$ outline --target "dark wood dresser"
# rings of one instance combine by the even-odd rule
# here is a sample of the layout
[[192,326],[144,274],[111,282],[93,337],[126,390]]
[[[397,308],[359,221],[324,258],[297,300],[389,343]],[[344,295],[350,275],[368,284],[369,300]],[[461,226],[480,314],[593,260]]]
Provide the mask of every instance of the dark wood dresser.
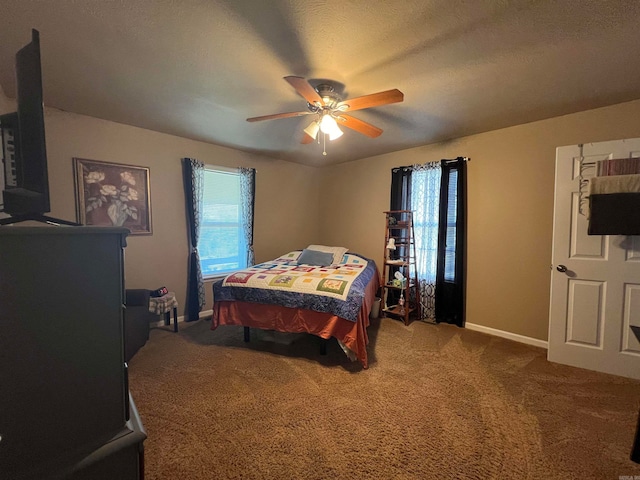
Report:
[[33,227],[3,226],[0,230],[0,479],[116,479],[123,480],[144,478],[143,445],[146,435],[134,403],[130,398],[123,343],[124,263],[127,229],[60,226]]

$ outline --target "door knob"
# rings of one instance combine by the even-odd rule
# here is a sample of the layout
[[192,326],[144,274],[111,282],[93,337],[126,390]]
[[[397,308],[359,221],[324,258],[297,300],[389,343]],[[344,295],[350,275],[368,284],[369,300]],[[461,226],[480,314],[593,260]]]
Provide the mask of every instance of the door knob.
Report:
[[564,273],[567,271],[567,267],[564,265],[558,265],[556,268],[559,272]]

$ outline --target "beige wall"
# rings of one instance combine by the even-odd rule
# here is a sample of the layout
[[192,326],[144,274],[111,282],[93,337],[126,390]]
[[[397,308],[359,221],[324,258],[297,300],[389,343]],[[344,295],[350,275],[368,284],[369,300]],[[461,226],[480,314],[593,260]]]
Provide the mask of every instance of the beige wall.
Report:
[[[319,234],[317,169],[204,143],[54,109],[45,109],[45,124],[52,217],[76,221],[72,158],[76,157],[150,167],[153,236],[130,236],[125,252],[126,286],[130,288],[156,288],[163,285],[176,292],[182,310],[185,304],[188,249],[181,157],[193,157],[211,165],[252,167],[257,168],[254,242],[257,261],[265,261],[286,252],[317,242]],[[4,96],[0,90],[0,114],[15,110],[15,104]],[[206,309],[212,309],[212,286],[208,281],[205,286],[207,297]]]
[[[323,168],[307,167],[200,142],[52,109],[46,109],[46,130],[51,196],[52,216],[75,221],[75,204],[72,158],[77,157],[150,167],[153,235],[130,237],[126,251],[127,286],[131,288],[153,288],[164,285],[175,291],[183,307],[186,293],[187,235],[180,159],[185,156],[197,158],[209,164],[228,166],[251,166],[257,169],[255,225],[256,261],[263,261],[310,243],[341,245],[381,262],[383,253],[384,219],[382,213],[389,205],[390,168],[397,166],[455,157],[460,155],[472,158],[468,166],[468,250],[467,321],[473,323],[543,340],[547,339],[552,227],[555,148],[563,145],[625,138],[640,137],[640,100],[614,106],[561,117]],[[15,104],[0,91],[0,114],[15,110]],[[211,285],[206,283],[207,309],[212,305]]]
[[323,169],[324,190],[333,192],[320,210],[323,242],[342,245],[381,262],[384,249],[384,219],[382,212],[389,207],[391,167],[464,156],[472,158],[468,166],[468,211],[467,322],[543,340],[547,340],[548,324],[555,160],[555,150],[558,146],[627,138],[640,137],[640,100],[610,107],[593,110],[458,139],[445,143],[425,146],[330,167]]

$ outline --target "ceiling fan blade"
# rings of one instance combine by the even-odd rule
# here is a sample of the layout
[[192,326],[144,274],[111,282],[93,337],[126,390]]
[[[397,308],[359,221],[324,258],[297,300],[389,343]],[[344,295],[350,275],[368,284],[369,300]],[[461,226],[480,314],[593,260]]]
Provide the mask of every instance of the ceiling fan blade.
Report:
[[380,136],[382,134],[383,130],[373,125],[346,114],[343,114],[336,118],[339,125],[342,125],[354,130],[367,136],[373,138]]
[[275,114],[256,117],[247,118],[246,121],[251,122],[274,119],[285,118],[300,116],[311,114],[313,112],[307,111],[303,111],[301,112],[290,112]]
[[301,141],[301,144],[307,144],[312,143],[315,139],[309,135],[305,132]]
[[339,108],[343,105],[347,107],[345,111],[351,111],[373,107],[393,103],[402,102],[404,97],[403,93],[396,89],[394,89],[385,91],[363,96],[357,97],[340,102],[335,108]]
[[305,78],[301,77],[293,76],[288,76],[284,78],[306,101],[312,105],[319,103],[321,107],[325,104],[322,98],[309,82]]

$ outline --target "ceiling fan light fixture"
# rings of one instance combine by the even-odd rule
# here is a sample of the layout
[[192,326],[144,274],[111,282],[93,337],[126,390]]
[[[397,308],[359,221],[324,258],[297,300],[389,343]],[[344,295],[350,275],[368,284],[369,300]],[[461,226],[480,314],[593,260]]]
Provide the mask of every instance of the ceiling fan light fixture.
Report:
[[343,133],[337,124],[336,120],[329,114],[323,114],[322,118],[320,122],[320,129],[324,134],[328,134],[331,140],[339,138]]
[[336,123],[335,130],[333,130],[329,133],[329,137],[330,141],[332,141],[336,139],[341,137],[343,134],[343,133]]
[[311,138],[316,139],[320,126],[319,122],[314,120],[309,126],[304,129],[304,132],[311,137]]
[[329,114],[323,114],[320,123],[320,128],[322,132],[326,134],[330,134],[337,127],[337,123],[333,117]]
[[[320,130],[323,134],[322,139],[325,146],[327,140],[332,141],[342,136],[343,132],[338,125],[349,128],[371,138],[379,137],[384,132],[380,128],[352,116],[350,112],[404,101],[404,94],[397,89],[393,89],[353,98],[343,101],[342,94],[335,91],[335,87],[329,83],[322,83],[315,86],[301,76],[286,76],[284,78],[306,102],[307,107],[305,111],[286,112],[247,118],[247,122],[255,122],[265,120],[296,117],[312,114],[315,120],[304,129],[304,135],[301,140],[300,144],[308,144],[315,140],[320,144]],[[326,156],[326,147],[322,153]]]

